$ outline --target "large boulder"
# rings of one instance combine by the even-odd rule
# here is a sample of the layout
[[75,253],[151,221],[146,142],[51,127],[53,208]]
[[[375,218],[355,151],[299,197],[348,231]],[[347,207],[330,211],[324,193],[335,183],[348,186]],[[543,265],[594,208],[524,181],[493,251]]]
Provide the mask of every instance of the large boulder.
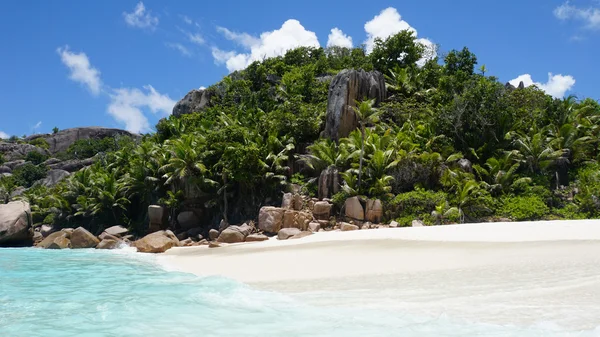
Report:
[[9,167],[4,165],[0,165],[0,174],[8,173],[9,175],[12,171],[13,170]]
[[286,240],[292,237],[301,233],[302,232],[300,229],[294,228],[284,228],[280,230],[279,230],[277,236],[279,240]]
[[340,181],[340,177],[338,169],[333,166],[331,166],[321,172],[318,181],[318,198],[320,199],[331,198],[335,194],[339,192],[341,188]]
[[63,249],[72,248],[71,241],[65,236],[67,235],[63,233],[62,235],[57,238],[49,245],[48,245],[47,249]]
[[328,202],[324,201],[319,201],[314,204],[313,209],[313,215],[316,220],[329,220],[331,213],[332,206],[333,205]]
[[180,213],[179,213],[177,217],[177,220],[179,224],[183,230],[188,230],[192,228],[198,227],[200,224],[200,220],[196,213],[192,211],[184,211]]
[[288,210],[284,212],[282,228],[297,228],[301,230],[306,230],[308,227],[308,225],[313,219],[311,214],[307,212],[296,211],[292,210]]
[[46,187],[52,187],[56,185],[61,181],[66,178],[70,176],[70,173],[67,171],[59,169],[52,169],[47,172],[46,178],[43,179],[35,183]]
[[350,224],[351,223],[342,222],[340,225],[340,230],[343,231],[352,231],[357,230],[360,228],[356,225]]
[[158,205],[149,205],[148,208],[148,217],[149,215],[150,228],[155,228],[160,229],[164,228],[167,224],[169,215],[166,207]]
[[109,137],[126,137],[139,138],[140,136],[121,129],[117,129],[97,127],[81,127],[77,128],[74,128],[62,130],[54,134],[41,134],[29,136],[24,140],[29,141],[39,138],[45,139],[49,145],[49,151],[52,153],[56,153],[65,151],[74,143],[79,140],[90,139],[101,139]]
[[109,239],[105,239],[101,241],[100,241],[96,247],[94,248],[99,249],[107,250],[112,249],[116,249],[120,247],[121,243],[119,240]]
[[19,160],[8,161],[4,163],[4,166],[8,167],[11,171],[25,164],[26,162],[26,161],[22,159],[17,159]]
[[259,229],[268,233],[278,233],[282,226],[285,209],[269,206],[265,206],[260,209],[259,214]]
[[357,221],[362,222],[365,218],[364,209],[358,197],[351,197],[346,200],[345,205],[345,217],[349,220]]
[[235,243],[244,242],[245,238],[244,232],[237,226],[229,226],[229,227],[222,231],[219,236],[217,240],[218,242],[227,243]]
[[381,222],[383,215],[383,207],[382,202],[378,199],[374,199],[376,200],[368,200],[366,206],[366,221],[371,222],[377,224]]
[[173,108],[172,114],[175,116],[180,116],[184,114],[190,114],[194,112],[199,112],[210,106],[211,98],[215,95],[215,91],[204,89],[194,89],[184,96],[181,100],[177,102]]
[[251,234],[246,237],[246,242],[256,242],[265,241],[269,239],[266,235],[257,233],[253,234]]
[[358,120],[353,108],[356,107],[356,101],[368,99],[375,99],[376,105],[386,99],[386,92],[385,79],[382,73],[376,71],[366,72],[363,70],[353,70],[346,69],[337,74],[331,82],[329,87],[327,111],[325,129],[322,136],[338,141],[337,140],[346,137],[354,130],[358,127]]
[[73,232],[70,237],[71,243],[71,248],[77,249],[80,248],[94,248],[99,244],[100,240],[87,230],[82,227],[77,227]]
[[21,201],[14,201],[7,204],[0,204],[0,247],[13,246],[31,245],[32,241],[32,233],[30,232],[31,222],[31,211],[30,206],[27,202]]
[[293,195],[292,193],[285,193],[283,196],[282,200],[282,204],[281,208],[286,209],[292,209]]
[[139,252],[148,253],[162,253],[171,248],[179,246],[179,241],[176,237],[172,232],[167,230],[168,231],[158,231],[150,234],[134,242],[134,246],[138,249]]

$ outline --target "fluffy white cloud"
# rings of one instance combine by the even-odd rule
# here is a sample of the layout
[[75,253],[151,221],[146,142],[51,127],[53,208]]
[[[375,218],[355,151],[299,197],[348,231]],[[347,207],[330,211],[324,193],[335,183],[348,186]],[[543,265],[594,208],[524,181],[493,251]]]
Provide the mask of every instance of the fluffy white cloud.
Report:
[[124,124],[128,131],[137,133],[150,131],[150,124],[142,109],[148,110],[154,114],[160,113],[165,116],[170,114],[176,102],[167,95],[161,94],[155,90],[152,86],[148,85],[141,90],[136,88],[124,88],[114,89],[110,96],[111,101],[108,107],[108,113],[118,121]]
[[564,97],[565,93],[571,89],[575,84],[575,80],[572,76],[568,75],[564,76],[560,74],[554,76],[552,73],[548,73],[548,80],[546,83],[534,82],[530,74],[525,74],[521,75],[514,79],[509,81],[509,83],[516,87],[521,81],[526,86],[534,85],[548,94],[554,97],[559,98]]
[[[237,37],[234,40],[243,45],[242,40],[246,45],[243,46],[249,51],[246,53],[239,53],[232,51],[223,51],[213,46],[212,53],[217,64],[225,64],[229,71],[241,70],[248,66],[252,62],[266,58],[282,55],[288,50],[302,46],[320,47],[316,33],[306,30],[297,20],[289,19],[279,29],[269,32],[262,33],[259,38],[254,38],[256,43],[250,43],[249,37],[243,37],[245,33],[233,33],[228,30],[230,38]],[[221,28],[221,31],[227,38],[228,34]]]
[[328,37],[327,47],[337,46],[339,47],[352,48],[353,46],[353,42],[351,37],[347,35],[344,34],[343,31],[337,28],[333,28],[330,33]]
[[567,1],[562,5],[555,8],[554,13],[555,17],[561,20],[577,20],[582,21],[587,28],[594,29],[600,29],[600,9],[592,7],[584,9],[573,6]]
[[207,88],[205,86],[201,86],[200,85],[199,90],[204,90]]
[[1,131],[0,131],[0,139],[7,139],[11,137],[6,133]]
[[147,12],[143,2],[139,2],[136,6],[133,12],[129,13],[125,12],[123,14],[125,22],[130,26],[138,28],[154,30],[159,23],[159,19],[151,15],[148,10]]
[[[368,54],[373,50],[376,37],[378,38],[384,39],[405,30],[413,31],[416,37],[418,31],[401,18],[401,16],[398,11],[392,7],[390,7],[383,10],[371,20],[364,25],[364,28],[367,34],[367,38],[364,43]],[[429,59],[434,59],[437,55],[437,49],[434,43],[428,39],[424,38],[420,38],[416,40],[425,47],[424,57],[416,63],[420,66],[424,65]]]
[[188,37],[190,41],[194,43],[199,45],[203,45],[205,42],[204,38],[200,34],[196,33],[188,33]]
[[178,51],[183,55],[188,57],[192,55],[191,51],[180,43],[167,43],[166,45],[169,47]]
[[70,71],[69,78],[74,81],[86,85],[92,94],[97,95],[101,92],[101,87],[100,73],[96,68],[92,67],[86,54],[82,52],[80,53],[75,53],[70,51],[68,46],[56,49],[61,58],[62,63],[68,67]]

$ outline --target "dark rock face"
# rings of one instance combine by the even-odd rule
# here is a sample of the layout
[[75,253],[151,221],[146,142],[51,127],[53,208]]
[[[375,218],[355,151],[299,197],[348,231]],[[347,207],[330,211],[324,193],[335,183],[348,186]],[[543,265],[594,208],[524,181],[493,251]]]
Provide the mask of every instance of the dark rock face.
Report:
[[339,172],[337,168],[331,166],[326,169],[322,171],[319,177],[318,182],[318,198],[321,200],[325,198],[331,198],[335,194],[339,192],[341,187],[340,182]]
[[48,151],[30,144],[24,144],[8,143],[0,142],[0,154],[2,154],[6,162],[14,161],[22,158],[30,152],[37,152],[41,154],[48,155]]
[[53,170],[60,170],[70,172],[70,173],[78,171],[83,168],[92,165],[95,161],[97,157],[92,157],[94,158],[90,158],[82,160],[77,159],[69,160],[50,165],[49,164],[49,168]]
[[124,130],[98,127],[82,127],[80,128],[75,128],[62,130],[55,134],[49,134],[35,135],[27,137],[26,142],[38,138],[44,138],[50,146],[49,150],[52,153],[58,153],[67,150],[70,145],[79,140],[86,139],[102,139],[107,137],[124,136],[136,138],[140,136]]
[[525,87],[523,80],[522,82],[521,80],[518,86],[518,89],[524,89]]
[[174,106],[172,114],[176,116],[202,111],[205,107],[210,107],[210,102],[211,98],[216,94],[210,90],[202,90],[194,89],[187,94],[178,102]]
[[326,124],[323,136],[337,141],[341,138],[346,137],[355,129],[358,127],[358,121],[353,109],[356,105],[356,101],[367,99],[375,99],[376,105],[385,100],[386,96],[385,77],[379,72],[366,72],[362,70],[350,70],[346,69],[337,74],[332,80],[329,88],[327,112]]

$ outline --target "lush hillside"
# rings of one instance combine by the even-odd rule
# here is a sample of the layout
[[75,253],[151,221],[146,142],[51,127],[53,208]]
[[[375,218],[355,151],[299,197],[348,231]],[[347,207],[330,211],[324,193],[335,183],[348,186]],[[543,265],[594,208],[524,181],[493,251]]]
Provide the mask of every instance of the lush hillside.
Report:
[[[535,87],[517,88],[498,82],[467,48],[447,53],[443,58],[431,60],[420,68],[416,64],[424,51],[409,32],[404,32],[378,43],[369,56],[363,49],[327,49],[301,48],[290,51],[284,56],[257,62],[205,90],[209,99],[200,111],[160,120],[155,131],[136,142],[112,142],[105,153],[91,166],[75,173],[54,187],[35,186],[20,196],[31,201],[35,224],[50,223],[62,227],[84,226],[93,231],[121,222],[142,233],[148,226],[147,206],[156,203],[168,206],[174,223],[178,211],[188,208],[202,209],[204,226],[216,226],[223,217],[233,224],[256,217],[261,206],[281,203],[282,193],[296,183],[304,194],[317,196],[319,178],[326,169],[340,173],[341,190],[331,197],[338,206],[349,196],[360,195],[383,200],[386,220],[396,219],[404,225],[417,218],[429,224],[508,218],[516,220],[551,218],[587,218],[600,216],[600,170],[599,159],[600,105],[594,100],[571,97],[554,99]],[[320,137],[325,125],[330,82],[342,69],[361,69],[380,72],[386,76],[387,98],[379,104],[365,99],[354,108],[359,127],[346,137],[336,140]],[[14,176],[1,178],[0,185],[6,196],[20,183]]]

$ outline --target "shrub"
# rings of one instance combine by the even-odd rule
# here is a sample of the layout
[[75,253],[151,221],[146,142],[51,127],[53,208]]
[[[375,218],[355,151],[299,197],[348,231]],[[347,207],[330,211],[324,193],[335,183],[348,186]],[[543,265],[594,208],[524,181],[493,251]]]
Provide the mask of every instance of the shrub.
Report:
[[436,192],[429,190],[418,189],[413,191],[397,195],[392,201],[389,208],[391,212],[388,217],[397,219],[400,224],[405,226],[409,225],[415,219],[419,219],[429,224],[432,223],[431,212],[434,211],[437,205],[447,202],[447,195],[443,192]]
[[48,150],[50,146],[49,147],[49,143],[43,138],[39,137],[40,138],[36,138],[28,142],[30,144],[38,147],[44,149]]
[[31,151],[26,154],[26,155],[24,159],[34,164],[34,165],[38,165],[42,163],[46,160],[48,159],[48,155],[42,154],[36,151]]
[[42,223],[45,224],[54,224],[56,215],[54,213],[50,213],[43,219]]
[[106,152],[115,151],[120,148],[119,144],[119,140],[115,137],[108,137],[101,139],[85,139],[79,140],[70,145],[66,152],[69,159],[85,159],[93,157],[97,154],[101,152]]
[[44,167],[35,165],[31,163],[27,163],[13,170],[13,176],[16,186],[22,186],[28,188],[32,186],[35,181],[42,179],[46,176],[46,168]]
[[585,219],[586,215],[580,211],[579,207],[576,204],[572,203],[568,203],[562,208],[560,208],[554,209],[554,213],[561,219],[570,220]]
[[579,189],[579,194],[576,195],[575,199],[579,206],[580,211],[585,213],[590,217],[595,217],[600,216],[600,164],[592,164],[586,166],[579,170],[576,183]]
[[502,206],[500,211],[502,215],[518,221],[531,220],[539,220],[549,213],[549,209],[542,198],[540,196],[530,195],[525,196],[510,196],[502,198]]
[[3,165],[5,162],[5,160],[2,154],[0,154],[0,165]]

